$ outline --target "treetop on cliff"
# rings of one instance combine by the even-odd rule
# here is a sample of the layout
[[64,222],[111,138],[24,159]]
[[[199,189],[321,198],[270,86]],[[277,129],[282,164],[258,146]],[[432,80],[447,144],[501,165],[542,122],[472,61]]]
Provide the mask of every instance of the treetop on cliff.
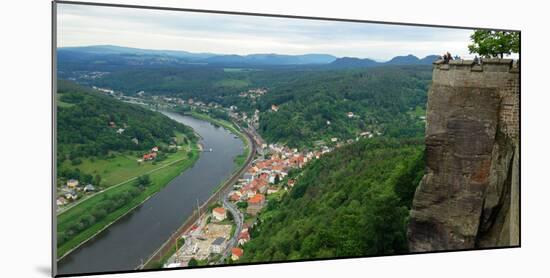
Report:
[[473,43],[468,46],[470,53],[476,53],[482,56],[489,57],[498,57],[503,58],[504,53],[505,54],[519,53],[520,41],[519,36],[519,32],[500,31],[480,30],[476,30],[470,37]]

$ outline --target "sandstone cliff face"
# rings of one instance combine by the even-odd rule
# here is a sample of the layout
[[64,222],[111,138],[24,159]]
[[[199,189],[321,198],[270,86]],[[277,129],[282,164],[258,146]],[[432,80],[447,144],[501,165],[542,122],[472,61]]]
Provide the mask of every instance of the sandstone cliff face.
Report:
[[473,65],[471,61],[453,61],[449,64],[434,64],[433,83],[428,95],[426,134],[426,172],[415,194],[408,231],[410,252],[465,249],[481,247],[514,246],[519,244],[519,66],[511,60],[503,59],[484,60],[483,65]]

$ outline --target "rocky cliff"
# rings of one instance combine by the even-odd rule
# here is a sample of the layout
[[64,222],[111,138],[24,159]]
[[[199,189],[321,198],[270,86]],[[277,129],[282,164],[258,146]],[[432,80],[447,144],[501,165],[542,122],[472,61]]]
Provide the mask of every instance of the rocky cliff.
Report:
[[432,86],[428,94],[426,133],[426,173],[415,193],[408,231],[410,252],[464,249],[483,247],[510,246],[519,245],[519,67],[517,62],[507,59],[484,60],[482,66],[469,61],[459,60],[444,64],[439,61],[434,63]]

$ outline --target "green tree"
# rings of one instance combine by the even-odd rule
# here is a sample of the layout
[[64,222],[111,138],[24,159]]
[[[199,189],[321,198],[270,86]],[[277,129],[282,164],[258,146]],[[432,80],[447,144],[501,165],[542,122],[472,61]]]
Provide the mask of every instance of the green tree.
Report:
[[198,266],[198,262],[195,258],[191,258],[188,263],[188,266],[191,267]]
[[101,176],[98,174],[97,173],[94,179],[94,183],[96,186],[100,186],[101,182]]
[[149,175],[144,175],[137,178],[137,185],[140,186],[145,187],[151,184],[151,180]]
[[503,54],[519,53],[520,41],[519,36],[519,32],[498,31],[482,30],[476,30],[470,37],[473,43],[468,46],[470,53],[476,53],[482,56],[489,57],[498,57],[503,58]]

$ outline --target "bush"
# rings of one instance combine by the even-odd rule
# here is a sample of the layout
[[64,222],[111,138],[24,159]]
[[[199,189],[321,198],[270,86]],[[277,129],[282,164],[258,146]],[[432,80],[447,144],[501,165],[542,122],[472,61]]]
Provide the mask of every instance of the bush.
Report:
[[242,202],[237,202],[236,204],[238,208],[242,209],[246,209],[248,207],[248,203],[246,202],[244,202],[240,201]]
[[195,258],[191,258],[188,263],[188,266],[191,267],[198,266],[198,262]]
[[149,175],[144,175],[137,178],[137,182],[136,185],[142,187],[146,187],[151,184],[151,180]]

